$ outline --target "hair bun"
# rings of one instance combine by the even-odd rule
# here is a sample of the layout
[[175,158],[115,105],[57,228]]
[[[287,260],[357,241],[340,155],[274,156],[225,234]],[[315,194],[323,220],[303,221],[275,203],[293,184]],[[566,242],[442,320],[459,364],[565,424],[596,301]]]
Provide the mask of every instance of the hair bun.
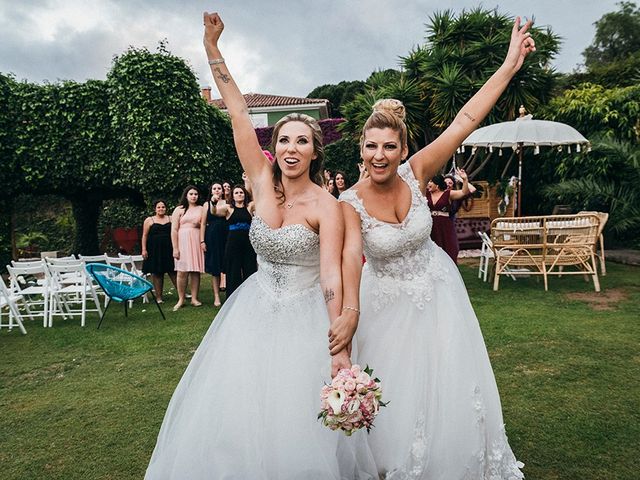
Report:
[[406,117],[406,111],[404,106],[402,102],[396,99],[379,99],[373,106],[373,112],[385,112],[393,115],[399,119],[404,121]]

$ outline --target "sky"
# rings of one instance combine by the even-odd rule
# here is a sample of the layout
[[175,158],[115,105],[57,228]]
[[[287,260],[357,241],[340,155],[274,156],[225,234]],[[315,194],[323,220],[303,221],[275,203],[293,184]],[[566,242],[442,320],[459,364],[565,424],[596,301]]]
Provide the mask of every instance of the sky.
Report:
[[218,1],[122,0],[0,0],[0,73],[11,73],[18,79],[36,83],[70,80],[105,79],[115,55],[123,53],[129,46],[155,48],[160,40],[167,39],[170,52],[188,61],[202,86],[214,86],[202,44],[202,11],[218,11],[226,25],[219,45],[232,74],[243,92],[299,96],[305,96],[317,86],[347,80],[365,80],[373,70],[398,67],[399,58],[424,40],[426,22],[434,12],[450,9],[455,12],[480,6],[513,16],[534,17],[538,26],[548,26],[563,39],[561,50],[553,64],[560,72],[571,72],[583,62],[581,52],[592,42],[595,31],[594,23],[605,13],[617,10],[617,0],[511,0],[500,3],[479,2],[468,0],[289,0],[222,0]]

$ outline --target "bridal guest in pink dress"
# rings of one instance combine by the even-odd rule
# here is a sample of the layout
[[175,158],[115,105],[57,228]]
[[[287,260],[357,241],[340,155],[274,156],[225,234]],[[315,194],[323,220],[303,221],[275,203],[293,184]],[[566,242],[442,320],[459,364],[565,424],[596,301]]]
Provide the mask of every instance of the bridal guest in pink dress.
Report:
[[172,228],[173,256],[175,260],[175,269],[177,273],[177,287],[179,300],[172,310],[176,311],[185,304],[187,282],[190,281],[191,291],[191,304],[197,307],[202,305],[198,298],[201,274],[204,270],[204,254],[200,238],[200,226],[203,207],[198,204],[199,194],[197,187],[190,185],[183,192],[179,206],[174,211],[172,215]]

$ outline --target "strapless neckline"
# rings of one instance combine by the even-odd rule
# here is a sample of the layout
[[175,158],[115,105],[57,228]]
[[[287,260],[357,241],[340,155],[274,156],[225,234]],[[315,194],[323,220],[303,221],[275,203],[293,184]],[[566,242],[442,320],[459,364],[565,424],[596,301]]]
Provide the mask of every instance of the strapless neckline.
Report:
[[273,231],[277,231],[282,230],[289,228],[298,227],[303,229],[316,236],[320,235],[305,225],[300,223],[295,223],[291,224],[283,225],[279,227],[273,227],[269,225],[266,221],[259,216],[260,215],[255,214],[254,217],[255,220],[259,220],[262,224],[268,228]]

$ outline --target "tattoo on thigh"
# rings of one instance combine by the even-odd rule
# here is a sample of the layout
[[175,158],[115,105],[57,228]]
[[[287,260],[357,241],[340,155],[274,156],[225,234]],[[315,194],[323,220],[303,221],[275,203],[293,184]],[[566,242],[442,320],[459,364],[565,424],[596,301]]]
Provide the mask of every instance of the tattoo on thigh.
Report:
[[335,295],[333,290],[329,288],[326,288],[324,292],[324,298],[326,303],[327,303],[334,299]]
[[223,73],[219,67],[216,67],[215,70],[216,73],[217,71],[217,75],[220,80],[225,83],[229,83],[230,79],[229,75]]

